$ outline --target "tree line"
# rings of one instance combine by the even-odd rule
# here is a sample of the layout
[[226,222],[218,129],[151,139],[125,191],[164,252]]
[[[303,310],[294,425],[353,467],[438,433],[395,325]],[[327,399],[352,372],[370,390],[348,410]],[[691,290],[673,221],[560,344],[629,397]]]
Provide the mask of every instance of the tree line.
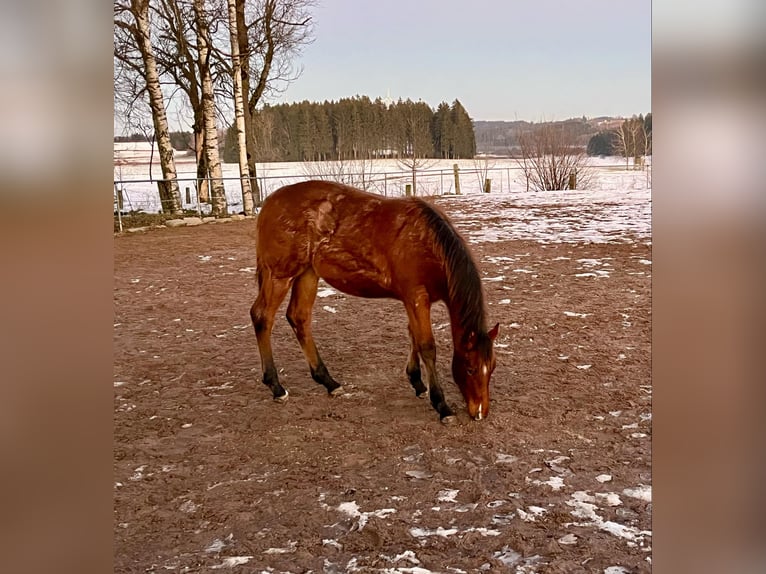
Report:
[[[333,101],[266,105],[254,113],[253,120],[255,151],[260,161],[328,161],[385,158],[472,158],[477,153],[472,120],[457,98],[451,105],[443,102],[434,110],[423,101],[401,100],[388,104],[379,98],[372,100],[365,95]],[[237,152],[236,131],[232,125],[227,133],[223,156],[226,162],[235,162]]]
[[626,165],[630,158],[636,159],[652,154],[652,114],[648,113],[645,117],[641,115],[626,119],[617,129],[603,130],[590,138],[587,147],[587,155],[611,156],[618,155],[626,158]]

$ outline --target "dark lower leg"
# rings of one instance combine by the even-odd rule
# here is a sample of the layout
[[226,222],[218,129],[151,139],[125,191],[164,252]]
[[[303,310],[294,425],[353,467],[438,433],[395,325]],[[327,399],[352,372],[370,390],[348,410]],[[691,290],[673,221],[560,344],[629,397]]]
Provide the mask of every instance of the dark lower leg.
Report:
[[337,381],[332,378],[322,360],[318,357],[318,363],[316,367],[310,366],[311,374],[314,381],[324,386],[330,395],[334,395],[340,393],[341,385]]
[[438,413],[442,422],[449,417],[454,417],[454,413],[451,408],[447,405],[443,392],[438,382],[438,378],[436,372],[436,355],[434,343],[430,342],[422,346],[420,352],[427,375],[429,395],[430,400],[433,407]]
[[454,413],[450,407],[447,404],[441,388],[437,383],[431,383],[429,391],[429,395],[431,403],[434,408],[439,414],[441,420],[443,421],[448,417],[454,417]]
[[411,330],[410,329],[411,351],[406,370],[409,381],[415,392],[417,397],[425,397],[428,393],[428,389],[424,383],[423,383],[419,357],[416,346]]
[[413,365],[411,361],[407,366],[406,371],[410,383],[418,397],[423,397],[428,393],[428,389],[423,382],[422,377],[422,372],[418,363]]
[[263,282],[260,287],[259,294],[250,311],[251,318],[257,339],[263,374],[263,383],[271,389],[274,400],[281,402],[287,399],[288,393],[280,384],[276,368],[274,364],[271,343],[271,334],[276,307],[280,304],[287,290],[287,285],[281,283],[277,285],[271,282]]
[[329,373],[320,356],[313,338],[311,327],[311,316],[318,283],[318,278],[312,269],[307,269],[302,275],[298,277],[293,285],[291,298],[287,311],[287,319],[293,330],[309,365],[312,378],[316,382],[324,386],[330,395],[335,395],[340,393],[341,386]]
[[278,375],[275,367],[272,365],[264,370],[263,377],[263,384],[269,387],[272,392],[275,401],[282,402],[287,399],[288,393],[281,385],[279,382]]

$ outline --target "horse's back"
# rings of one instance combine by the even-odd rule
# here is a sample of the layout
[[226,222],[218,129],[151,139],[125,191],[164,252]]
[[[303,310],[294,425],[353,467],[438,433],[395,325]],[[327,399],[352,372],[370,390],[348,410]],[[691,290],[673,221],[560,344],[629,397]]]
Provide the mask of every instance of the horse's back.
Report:
[[438,274],[428,239],[428,231],[422,224],[420,200],[386,198],[333,182],[307,181],[281,188],[267,198],[259,215],[258,232],[258,264],[267,266],[279,276],[292,277],[310,267],[330,284],[347,293],[367,297],[401,297],[411,284],[424,282],[421,276]]

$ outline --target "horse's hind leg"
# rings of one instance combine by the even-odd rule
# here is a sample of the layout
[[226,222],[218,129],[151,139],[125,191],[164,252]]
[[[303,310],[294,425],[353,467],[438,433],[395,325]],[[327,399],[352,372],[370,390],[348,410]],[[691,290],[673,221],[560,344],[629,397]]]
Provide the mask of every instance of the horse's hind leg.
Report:
[[312,308],[316,297],[318,282],[318,275],[309,267],[305,272],[296,278],[293,284],[291,296],[287,311],[287,319],[292,328],[308,362],[312,378],[318,383],[323,385],[331,396],[339,395],[342,391],[342,386],[331,377],[319,354],[313,338],[311,324]]
[[288,392],[280,385],[273,358],[271,343],[271,334],[274,322],[274,317],[290,286],[291,279],[274,279],[272,275],[268,269],[258,269],[259,292],[250,312],[257,339],[263,373],[263,383],[271,389],[275,401],[284,402],[288,396]]
[[423,383],[418,349],[411,327],[408,326],[408,331],[410,336],[411,348],[410,354],[406,369],[406,372],[411,385],[414,389],[417,397],[421,398],[428,395],[428,387]]

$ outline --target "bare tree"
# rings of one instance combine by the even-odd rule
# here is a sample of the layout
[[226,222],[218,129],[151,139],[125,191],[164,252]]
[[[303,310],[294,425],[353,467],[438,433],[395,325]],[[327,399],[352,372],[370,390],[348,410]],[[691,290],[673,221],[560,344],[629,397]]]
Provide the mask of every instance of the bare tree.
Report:
[[411,172],[412,195],[417,195],[417,172],[428,168],[435,163],[434,159],[425,159],[433,153],[433,144],[430,127],[432,113],[428,105],[422,102],[414,103],[408,101],[398,107],[403,115],[401,119],[405,137],[403,156],[397,160],[399,165]]
[[192,112],[193,118],[192,127],[197,166],[196,176],[197,180],[197,192],[199,201],[205,203],[210,201],[208,182],[209,171],[205,149],[205,131],[198,66],[199,61],[196,54],[196,33],[194,29],[195,18],[192,4],[187,0],[156,0],[156,11],[160,32],[157,39],[155,51],[160,69],[185,96]]
[[624,157],[626,162],[626,170],[629,169],[631,157],[634,161],[634,169],[640,169],[643,164],[643,158],[650,146],[650,137],[645,127],[644,119],[635,117],[625,120],[614,133],[613,148],[616,153]]
[[310,178],[342,183],[366,190],[371,190],[375,182],[374,161],[361,155],[358,159],[347,159],[341,158],[334,160],[307,162],[303,163],[303,173]]
[[480,157],[476,155],[473,159],[473,163],[479,182],[480,189],[484,189],[485,191],[489,191],[489,180],[488,178],[490,170],[495,167],[495,162],[486,156]]
[[[174,154],[170,139],[166,112],[160,77],[151,40],[150,0],[114,0],[114,53],[115,61],[126,74],[123,78],[133,88],[128,96],[137,99],[147,94],[155,135],[157,142],[163,179],[158,182],[158,186],[162,210],[177,214],[183,211],[174,158]],[[132,71],[133,80],[128,80],[126,76]]]
[[245,118],[243,94],[242,67],[238,37],[236,0],[227,0],[229,27],[231,42],[232,73],[233,83],[233,96],[235,112],[235,121],[237,136],[238,158],[244,213],[251,216],[254,211],[254,202],[250,180],[247,153]]
[[265,96],[279,89],[297,76],[291,66],[291,58],[299,53],[301,48],[312,40],[313,29],[309,9],[314,4],[313,0],[255,0],[249,4],[250,10],[246,10],[245,0],[235,0],[236,10],[237,36],[242,64],[242,85],[244,96],[247,100],[244,111],[249,174],[256,204],[261,204],[261,194],[256,177],[256,164],[257,148],[254,138],[256,132],[253,125],[253,118],[256,108]]
[[204,127],[204,148],[211,179],[211,191],[212,213],[217,216],[226,215],[228,211],[219,153],[215,103],[210,62],[210,35],[205,7],[205,0],[194,0],[194,11],[197,36],[197,55],[200,78],[203,117]]
[[587,156],[584,149],[576,144],[576,134],[565,125],[552,123],[533,124],[533,126],[518,135],[521,157],[517,161],[527,177],[527,182],[535,191],[550,190],[564,190],[572,187],[571,183],[574,178],[578,186],[587,187],[592,181],[592,171],[587,162]]

